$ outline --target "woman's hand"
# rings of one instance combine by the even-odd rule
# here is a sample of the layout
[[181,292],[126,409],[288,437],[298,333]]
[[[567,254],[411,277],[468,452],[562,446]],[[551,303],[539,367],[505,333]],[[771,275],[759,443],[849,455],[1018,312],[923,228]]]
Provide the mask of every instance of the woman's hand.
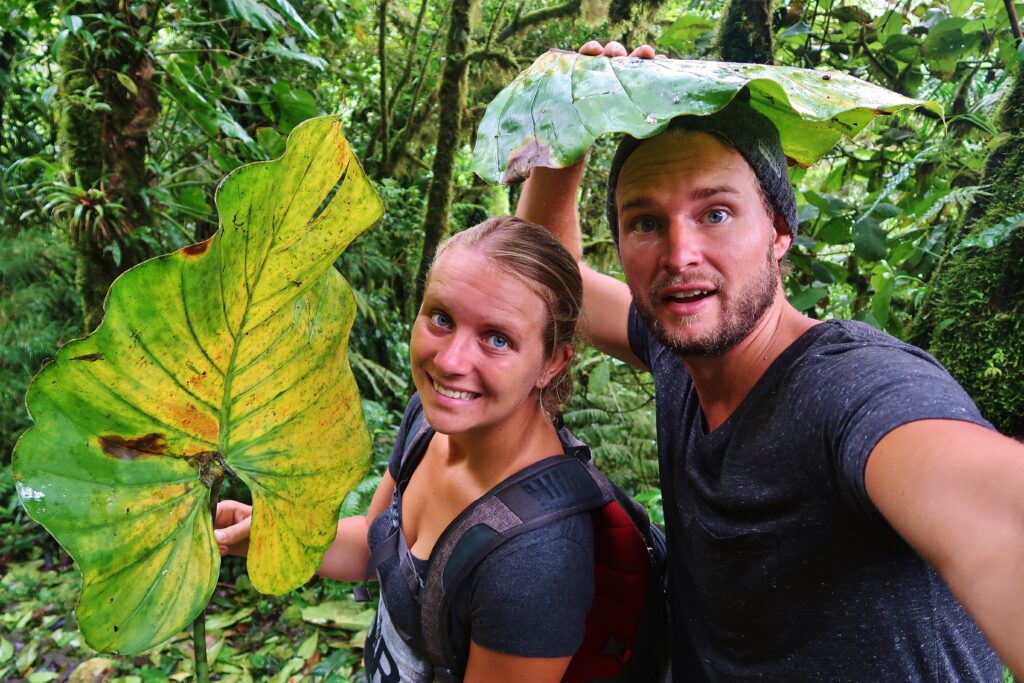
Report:
[[252,511],[252,506],[231,500],[226,500],[218,502],[215,518],[215,536],[221,556],[229,555],[246,556],[248,550]]

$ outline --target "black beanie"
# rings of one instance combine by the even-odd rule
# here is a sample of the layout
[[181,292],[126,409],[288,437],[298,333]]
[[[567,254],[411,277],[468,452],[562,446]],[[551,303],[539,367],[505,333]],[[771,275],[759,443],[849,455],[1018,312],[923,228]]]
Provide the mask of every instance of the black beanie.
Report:
[[[740,153],[751,167],[763,191],[776,211],[785,219],[791,235],[795,240],[798,225],[795,196],[787,173],[788,161],[782,149],[779,132],[770,120],[749,105],[746,91],[742,91],[726,107],[712,114],[703,116],[693,115],[680,116],[672,120],[666,129],[679,128],[716,134]],[[619,144],[611,165],[607,184],[606,213],[613,239],[618,247],[618,228],[615,191],[620,171],[626,160],[644,140],[626,136]]]

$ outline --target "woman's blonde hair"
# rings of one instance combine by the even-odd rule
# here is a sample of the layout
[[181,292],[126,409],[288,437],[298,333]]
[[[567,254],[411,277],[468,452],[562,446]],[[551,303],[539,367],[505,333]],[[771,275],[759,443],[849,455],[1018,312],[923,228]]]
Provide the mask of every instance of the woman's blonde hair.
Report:
[[[503,271],[519,279],[546,303],[546,320],[542,336],[548,358],[552,358],[557,350],[565,345],[573,346],[576,338],[577,324],[582,306],[583,288],[581,275],[577,262],[548,230],[532,222],[512,216],[501,216],[488,219],[479,224],[451,236],[438,247],[433,262],[437,263],[444,254],[454,249],[465,248],[478,250]],[[541,402],[544,409],[554,421],[559,417],[562,406],[572,395],[571,362],[541,390]]]

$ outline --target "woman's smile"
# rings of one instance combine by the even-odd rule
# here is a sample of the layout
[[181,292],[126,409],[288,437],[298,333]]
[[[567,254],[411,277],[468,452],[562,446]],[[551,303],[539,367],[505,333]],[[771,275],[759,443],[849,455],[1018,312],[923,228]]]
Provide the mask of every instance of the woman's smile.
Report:
[[465,401],[469,401],[478,398],[480,395],[474,392],[460,390],[444,386],[435,379],[432,379],[432,385],[434,390],[441,395],[450,398]]

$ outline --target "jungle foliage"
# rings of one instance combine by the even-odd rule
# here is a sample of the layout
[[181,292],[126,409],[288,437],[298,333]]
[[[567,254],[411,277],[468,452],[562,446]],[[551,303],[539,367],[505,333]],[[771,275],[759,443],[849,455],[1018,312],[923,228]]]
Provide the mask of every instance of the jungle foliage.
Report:
[[[843,140],[816,166],[790,169],[797,186],[801,226],[786,287],[793,304],[811,316],[858,318],[933,350],[971,391],[984,412],[1004,431],[1020,436],[1024,374],[1022,340],[1020,153],[1020,33],[1003,0],[919,0],[867,3],[820,0],[761,2],[570,0],[323,0],[29,0],[0,0],[0,457],[4,463],[29,421],[23,400],[28,382],[60,346],[94,329],[109,280],[133,264],[210,237],[218,226],[212,198],[217,181],[242,164],[280,157],[286,137],[301,121],[320,114],[341,114],[348,138],[385,204],[386,215],[338,258],[337,267],[353,287],[357,316],[348,352],[373,439],[373,475],[345,501],[349,514],[364,509],[385,461],[409,389],[406,339],[423,267],[443,235],[514,206],[516,187],[490,187],[471,174],[471,146],[483,109],[512,78],[549,47],[573,50],[591,37],[615,38],[631,46],[648,40],[673,57],[762,61],[845,73],[945,107],[945,119],[924,111],[882,117],[853,140]],[[0,471],[0,679],[67,680],[78,666],[121,681],[181,680],[190,675],[187,641],[180,637],[137,658],[101,662],[82,644],[71,613],[77,588],[69,558],[20,508],[6,467]],[[345,680],[357,666],[364,620],[335,585],[315,581],[286,599],[256,596],[243,566],[230,560],[222,566],[208,639],[212,672],[223,680]],[[577,362],[577,391],[564,419],[589,444],[606,472],[658,509],[652,388],[643,375],[585,349]],[[596,266],[616,274],[618,261],[603,219],[604,186],[613,141],[596,142],[581,193],[586,256]],[[749,22],[770,15],[769,35],[736,32],[735,21]],[[332,622],[323,617],[325,601],[352,619]],[[748,50],[739,50],[734,35],[749,36]]]

